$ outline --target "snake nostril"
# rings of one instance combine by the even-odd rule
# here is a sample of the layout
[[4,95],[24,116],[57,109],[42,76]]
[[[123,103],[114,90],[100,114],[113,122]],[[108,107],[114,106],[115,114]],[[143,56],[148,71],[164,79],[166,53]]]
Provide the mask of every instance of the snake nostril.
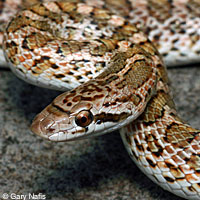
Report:
[[48,131],[50,132],[54,132],[56,130],[53,128],[49,128]]

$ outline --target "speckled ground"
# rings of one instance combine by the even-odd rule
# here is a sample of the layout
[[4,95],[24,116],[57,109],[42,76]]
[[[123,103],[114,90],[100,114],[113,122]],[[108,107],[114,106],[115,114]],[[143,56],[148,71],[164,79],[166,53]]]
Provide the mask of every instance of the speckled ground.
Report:
[[[131,160],[128,155],[117,132],[94,138],[66,143],[54,143],[46,141],[30,133],[29,126],[33,117],[47,105],[58,93],[57,92],[32,86],[18,79],[8,70],[2,69],[0,72],[0,200],[2,197],[3,193],[22,195],[42,193],[49,200],[105,200],[179,200],[181,199],[165,191],[148,179],[135,165]],[[169,70],[176,103],[181,116],[196,128],[199,126],[200,106],[200,64],[182,68]]]

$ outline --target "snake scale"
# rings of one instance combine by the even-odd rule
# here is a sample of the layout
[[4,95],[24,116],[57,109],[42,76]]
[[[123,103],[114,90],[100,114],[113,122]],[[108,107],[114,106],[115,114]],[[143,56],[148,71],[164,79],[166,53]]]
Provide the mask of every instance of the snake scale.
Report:
[[[53,89],[62,90],[73,89],[60,95],[35,118],[31,126],[31,130],[38,135],[52,141],[67,141],[101,135],[119,129],[124,144],[131,158],[148,177],[164,189],[186,199],[200,199],[200,131],[193,128],[181,120],[177,114],[173,101],[170,95],[169,83],[165,66],[178,65],[199,61],[200,53],[200,1],[196,0],[155,1],[115,0],[106,1],[79,0],[81,1],[71,0],[67,1],[57,1],[35,4],[19,12],[9,23],[5,31],[3,45],[5,56],[13,72],[22,79],[36,85]],[[0,20],[6,21],[5,17]]]

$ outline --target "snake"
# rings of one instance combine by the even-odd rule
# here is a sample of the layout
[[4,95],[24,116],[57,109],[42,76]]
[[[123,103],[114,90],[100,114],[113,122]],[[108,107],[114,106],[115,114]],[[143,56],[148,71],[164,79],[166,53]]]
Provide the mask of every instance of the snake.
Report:
[[191,127],[178,116],[171,94],[166,67],[198,62],[200,57],[200,0],[158,0],[141,1],[131,0],[69,0],[41,2],[26,6],[13,17],[9,17],[5,30],[1,32],[3,39],[2,46],[6,60],[14,73],[20,78],[32,84],[42,87],[58,90],[66,91],[57,97],[34,118],[31,127],[32,132],[50,141],[60,142],[76,140],[106,134],[115,130],[119,130],[124,145],[131,158],[143,173],[147,175],[151,180],[169,192],[186,199],[200,199],[200,130]]

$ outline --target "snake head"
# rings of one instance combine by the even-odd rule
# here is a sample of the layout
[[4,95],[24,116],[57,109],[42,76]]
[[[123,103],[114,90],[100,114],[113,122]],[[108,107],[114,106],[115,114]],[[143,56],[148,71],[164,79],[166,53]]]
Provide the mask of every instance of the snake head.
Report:
[[67,108],[62,104],[61,106],[60,101],[63,100],[63,96],[67,95],[62,95],[58,97],[40,113],[36,116],[32,123],[31,127],[31,131],[36,134],[42,137],[52,141],[60,141],[73,140],[77,138],[84,137],[89,134],[91,134],[94,130],[95,125],[94,118],[94,109],[92,104],[88,102],[80,102],[75,105],[72,103],[67,102]]
[[[80,86],[74,90],[62,94],[54,99],[52,103],[46,107],[43,111],[36,116],[32,123],[31,128],[32,132],[42,137],[52,141],[66,141],[100,135],[116,130],[133,120],[131,113],[132,112],[129,101],[123,101],[128,96],[124,96],[115,92],[117,94],[113,95],[109,94],[110,90],[111,89],[105,88],[101,90],[100,89],[99,83],[91,82],[93,83],[84,84],[84,86]],[[91,94],[90,92],[94,87],[96,91],[95,94]],[[122,100],[119,100],[121,96]],[[118,99],[118,103],[116,99]]]
[[[77,89],[69,92],[64,93],[59,96],[49,105],[40,113],[36,116],[32,123],[31,127],[31,131],[36,134],[42,137],[52,141],[66,141],[89,137],[103,134],[109,132],[113,131],[113,127],[116,127],[116,124],[118,124],[120,114],[113,114],[109,113],[109,111],[115,113],[118,107],[112,109],[110,108],[107,115],[105,109],[108,109],[106,101],[108,95],[108,91],[99,91],[99,93],[94,95],[88,94],[88,88],[85,90],[82,86]],[[82,91],[84,89],[86,92]],[[90,87],[91,90],[91,84]]]

